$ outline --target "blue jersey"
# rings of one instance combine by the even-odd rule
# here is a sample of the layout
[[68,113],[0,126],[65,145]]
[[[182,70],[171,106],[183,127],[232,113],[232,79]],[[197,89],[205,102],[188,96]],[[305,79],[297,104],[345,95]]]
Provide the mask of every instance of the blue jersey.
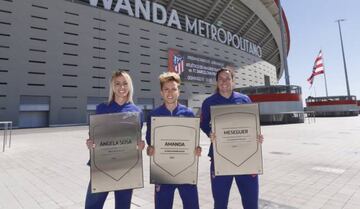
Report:
[[[251,101],[249,97],[243,94],[237,92],[233,92],[229,99],[222,96],[217,92],[204,100],[201,110],[201,118],[200,127],[204,133],[208,136],[209,136],[212,130],[211,129],[211,123],[210,106],[232,104],[244,104],[251,103]],[[209,151],[208,156],[212,158],[213,156],[213,148],[211,143]]]
[[165,105],[165,104],[162,105],[152,111],[149,115],[147,119],[147,123],[146,140],[148,145],[152,144],[151,143],[151,134],[150,136],[151,130],[151,117],[154,116],[165,116],[184,117],[193,117],[195,116],[192,110],[183,105],[179,104],[177,106],[172,112],[167,109]]
[[96,114],[106,114],[110,113],[129,112],[139,112],[140,114],[141,123],[141,127],[144,120],[142,110],[134,104],[129,102],[125,103],[122,105],[120,105],[114,101],[109,102],[111,103],[102,103],[96,106]]

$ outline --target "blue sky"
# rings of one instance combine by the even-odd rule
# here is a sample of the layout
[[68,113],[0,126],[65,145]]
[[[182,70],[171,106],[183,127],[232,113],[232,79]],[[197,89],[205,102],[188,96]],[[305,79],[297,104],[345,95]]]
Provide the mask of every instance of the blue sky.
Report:
[[[347,20],[341,23],[342,32],[350,89],[350,93],[356,96],[360,101],[360,0],[304,0],[300,1],[290,0],[282,0],[282,5],[287,17],[289,24],[291,40],[290,51],[288,57],[288,64],[291,84],[301,86],[303,91],[303,100],[310,95],[315,96],[325,96],[325,87],[323,74],[316,76],[313,87],[310,89],[306,79],[310,76],[315,58],[321,48],[323,53],[329,96],[345,95],[347,94],[341,47],[338,26],[335,20],[342,18]],[[284,74],[279,83],[285,85]]]

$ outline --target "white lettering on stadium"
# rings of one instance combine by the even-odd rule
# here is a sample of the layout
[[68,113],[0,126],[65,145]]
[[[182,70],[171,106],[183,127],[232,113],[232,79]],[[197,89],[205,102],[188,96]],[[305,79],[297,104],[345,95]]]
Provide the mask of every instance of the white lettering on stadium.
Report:
[[[138,18],[141,16],[146,20],[170,27],[175,27],[180,30],[184,30],[187,32],[219,42],[233,47],[246,52],[255,56],[262,57],[262,48],[254,43],[237,35],[238,34],[232,34],[231,32],[204,21],[196,18],[191,21],[187,15],[184,15],[185,22],[185,26],[182,26],[180,20],[179,15],[175,9],[172,9],[169,14],[169,17],[166,9],[163,5],[147,0],[144,3],[140,0],[135,0],[135,7],[133,12],[131,7],[130,0],[117,0],[116,4],[113,10],[116,12],[120,12],[121,11],[125,12],[130,16]],[[102,0],[105,10],[111,10],[111,6],[114,0]],[[90,5],[97,7],[99,0],[90,0]]]

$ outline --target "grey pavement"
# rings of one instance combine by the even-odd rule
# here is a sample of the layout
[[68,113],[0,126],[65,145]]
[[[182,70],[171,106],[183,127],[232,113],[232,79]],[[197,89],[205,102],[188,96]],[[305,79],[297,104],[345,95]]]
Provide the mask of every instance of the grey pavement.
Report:
[[[260,208],[267,209],[291,209],[295,208],[314,209],[360,209],[360,117],[339,117],[337,118],[317,118],[315,123],[294,124],[286,125],[262,126],[262,132],[265,138],[263,146],[264,168],[264,174],[260,176]],[[89,155],[85,142],[88,132],[87,127],[69,127],[13,130],[12,147],[0,153],[0,209],[51,209],[55,208],[70,209],[83,208],[86,190],[89,180],[89,169],[86,165]],[[209,141],[203,133],[201,139],[203,154],[199,162],[199,179],[198,184],[201,209],[211,209],[213,204],[209,179],[209,160],[207,156]],[[154,208],[153,201],[154,186],[149,184],[149,159],[144,153],[144,168],[145,188],[134,190],[132,209],[140,208],[149,209]],[[235,209],[241,208],[241,198],[234,183],[230,195],[229,209]],[[113,194],[110,192],[104,208],[109,209],[114,208]],[[179,209],[183,206],[177,192],[175,196],[174,209]]]

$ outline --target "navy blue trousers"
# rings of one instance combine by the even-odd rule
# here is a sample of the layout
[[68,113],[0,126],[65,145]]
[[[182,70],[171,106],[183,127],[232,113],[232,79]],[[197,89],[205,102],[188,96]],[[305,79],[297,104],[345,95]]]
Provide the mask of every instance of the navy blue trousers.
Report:
[[258,209],[258,200],[259,192],[258,175],[247,175],[225,176],[215,176],[213,161],[212,159],[211,163],[210,174],[213,198],[214,198],[214,209],[228,209],[228,203],[231,186],[234,178],[241,196],[243,208],[246,209]]
[[176,187],[178,190],[183,203],[183,208],[186,209],[199,209],[199,203],[197,187],[196,185],[184,184],[179,185],[171,184],[158,184],[160,185],[155,185],[155,209],[171,209],[173,206],[174,194]]
[[[109,192],[93,193],[91,193],[91,183],[89,183],[89,184],[86,196],[85,205],[85,209],[102,209],[105,201]],[[126,189],[128,190],[122,190],[114,191],[115,201],[115,209],[130,209],[131,203],[132,191],[134,190],[130,189]]]

